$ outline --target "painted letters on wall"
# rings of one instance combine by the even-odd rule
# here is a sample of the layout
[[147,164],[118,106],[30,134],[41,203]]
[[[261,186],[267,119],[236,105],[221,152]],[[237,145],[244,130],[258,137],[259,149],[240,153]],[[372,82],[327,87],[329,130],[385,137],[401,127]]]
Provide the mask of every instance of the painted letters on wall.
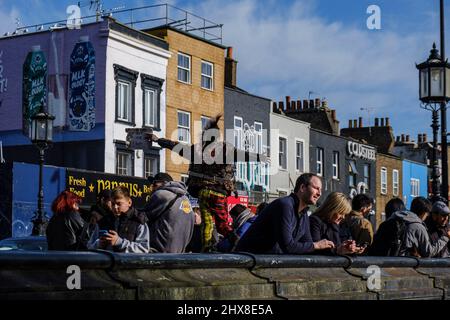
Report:
[[74,131],[88,131],[95,127],[95,52],[93,47],[86,37],[82,37],[75,46],[72,52],[70,62],[70,68],[69,89],[70,93],[69,97],[69,130]]
[[23,65],[23,133],[29,136],[29,130],[32,116],[39,112],[40,108],[46,106],[47,90],[47,62],[44,53],[41,51],[39,46],[34,46],[32,51],[29,52]]

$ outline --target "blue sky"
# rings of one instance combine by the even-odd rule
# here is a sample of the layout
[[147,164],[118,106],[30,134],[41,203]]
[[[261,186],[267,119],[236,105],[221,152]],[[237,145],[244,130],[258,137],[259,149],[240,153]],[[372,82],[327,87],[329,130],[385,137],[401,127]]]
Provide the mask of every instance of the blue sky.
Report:
[[[289,95],[293,99],[306,99],[309,91],[317,92],[316,97],[326,97],[330,107],[336,109],[341,128],[347,126],[348,120],[363,116],[365,125],[369,120],[372,125],[375,117],[390,117],[395,135],[409,134],[415,139],[418,133],[427,133],[431,138],[431,113],[420,108],[418,97],[418,76],[414,64],[426,60],[434,40],[439,45],[439,0],[282,0],[228,0],[190,1],[104,0],[103,5],[105,9],[123,6],[127,9],[141,6],[168,2],[213,21],[224,24],[223,33],[223,44],[234,47],[234,55],[238,62],[238,85],[247,91],[278,101]],[[15,19],[19,17],[21,26],[66,19],[66,6],[79,2],[72,0],[55,1],[51,0],[0,0],[0,34],[15,30]],[[381,11],[381,30],[368,30],[366,23],[369,15],[366,11],[370,5],[378,5]],[[450,1],[446,2],[446,36],[450,37]],[[89,9],[89,1],[82,1],[82,15],[93,14]],[[447,53],[450,52],[450,44],[447,40]],[[360,108],[371,109],[370,113]]]

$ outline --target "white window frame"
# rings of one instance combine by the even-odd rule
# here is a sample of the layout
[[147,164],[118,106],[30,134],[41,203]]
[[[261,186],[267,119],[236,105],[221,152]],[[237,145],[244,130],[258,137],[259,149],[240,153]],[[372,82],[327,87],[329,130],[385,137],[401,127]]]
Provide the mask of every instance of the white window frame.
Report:
[[[180,82],[188,84],[191,84],[191,56],[180,52],[178,52],[177,59],[177,80]],[[188,68],[184,67],[185,66],[180,66],[178,62],[178,57],[181,56],[188,58],[189,64]],[[187,72],[187,81],[184,81],[180,79],[179,74],[180,69]]]
[[[279,135],[278,138],[278,162],[279,170],[286,171],[288,170],[288,138],[285,136]],[[286,168],[284,168],[281,166],[280,157],[280,143],[281,139],[283,139],[286,141],[285,146],[286,146],[285,155],[285,162]]]
[[[154,176],[159,170],[158,164],[159,164],[158,158],[157,158],[154,156],[145,155],[144,153],[143,162],[143,177],[145,178],[151,175]],[[155,166],[155,170],[156,168],[154,175],[151,171],[147,171],[147,160],[152,160],[156,162]]]
[[262,136],[263,128],[263,124],[260,122],[256,122],[255,120],[254,124],[255,132],[255,145],[256,149],[255,151],[256,153],[261,154],[263,153],[263,134]]
[[[179,142],[184,143],[190,143],[191,141],[191,116],[190,112],[183,111],[181,110],[177,110],[177,138]],[[179,124],[179,114],[184,114],[188,115],[188,120],[189,124],[187,127]],[[183,129],[188,130],[188,141],[184,141],[179,139],[180,137],[180,129]]]
[[[133,174],[133,168],[134,164],[133,161],[133,157],[131,153],[125,151],[118,149],[120,150],[116,150],[116,155],[115,159],[116,163],[116,174],[128,176],[132,176]],[[120,168],[119,165],[119,156],[121,155],[127,157],[129,162],[129,167],[124,167],[123,164]],[[126,172],[126,171],[130,170],[130,172]],[[125,172],[123,171],[124,169],[125,171]]]
[[[243,149],[243,119],[242,117],[234,116],[233,124],[234,128],[234,140],[233,142],[236,149]],[[238,126],[236,126],[236,120],[240,121],[241,125],[240,127]]]
[[[387,172],[387,168],[385,167],[381,167],[380,174],[381,193],[381,194],[386,195],[387,193],[387,189],[388,180],[387,182],[388,177]],[[384,179],[384,183],[383,181]]]
[[[340,157],[340,153],[337,151],[333,151],[333,161],[332,165],[333,173],[333,179],[338,180],[339,178],[339,171]],[[336,157],[337,154],[337,159]]]
[[393,188],[393,196],[398,196],[399,194],[399,170],[395,169],[394,168],[392,174]]
[[[302,139],[295,138],[295,160],[296,172],[301,173],[303,173],[305,169],[305,141]],[[298,143],[301,143],[302,148],[301,152],[301,156],[300,156],[302,164],[301,163],[303,171],[302,169],[301,171],[299,167],[298,169],[298,157],[299,159],[298,150]]]
[[181,174],[180,177],[180,181],[185,183],[185,185],[189,176],[186,174]]
[[[153,127],[157,127],[158,125],[158,116],[157,95],[157,90],[149,88],[144,88],[144,93],[143,91],[144,97],[144,126]],[[154,94],[153,95],[153,99],[151,99],[152,100],[153,110],[151,110],[151,106],[149,103],[150,101],[150,93]],[[152,122],[146,120],[150,120],[150,115],[153,115],[153,124]],[[148,95],[146,94],[149,93]]]
[[[318,147],[316,149],[316,172],[317,176],[323,177],[324,173],[324,168],[323,164],[324,160],[324,148]],[[321,159],[319,161],[319,155],[321,155]],[[319,168],[320,166],[320,171],[318,170]]]
[[[214,90],[214,65],[213,63],[202,60],[201,63],[201,86],[202,88],[207,90],[212,91]],[[203,72],[203,64],[210,65],[211,67],[211,75],[205,74]],[[211,83],[211,87],[210,88],[206,87],[203,86],[203,79],[204,77],[210,79]]]
[[415,178],[411,178],[410,180],[410,184],[411,188],[410,189],[411,197],[418,197],[420,194],[420,180]]
[[[132,84],[131,82],[122,80],[118,80],[118,99],[117,120],[121,121],[132,122],[132,109],[131,102],[132,96],[131,98],[132,91],[131,93]],[[128,98],[126,102],[123,96],[123,90],[120,89],[125,87],[124,91],[127,91],[128,95],[127,96]],[[127,115],[124,114],[127,113]]]

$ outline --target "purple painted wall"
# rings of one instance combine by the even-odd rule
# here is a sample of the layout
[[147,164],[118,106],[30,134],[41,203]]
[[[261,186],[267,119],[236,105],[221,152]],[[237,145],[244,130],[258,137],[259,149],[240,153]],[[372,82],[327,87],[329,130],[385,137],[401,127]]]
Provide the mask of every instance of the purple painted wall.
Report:
[[[70,66],[70,54],[81,36],[88,36],[95,50],[96,60],[96,124],[103,124],[105,117],[105,88],[106,52],[108,29],[108,20],[97,23],[82,25],[80,29],[70,30],[66,28],[52,31],[46,31],[11,37],[0,38],[0,140],[4,131],[14,131],[22,129],[22,90],[23,64],[29,51],[36,45],[40,46],[46,57],[48,66],[48,93],[52,92],[58,97],[55,81],[56,67],[55,60],[62,76],[67,111],[68,91],[68,82]],[[92,135],[87,132],[81,134]],[[56,46],[56,55],[53,42]]]

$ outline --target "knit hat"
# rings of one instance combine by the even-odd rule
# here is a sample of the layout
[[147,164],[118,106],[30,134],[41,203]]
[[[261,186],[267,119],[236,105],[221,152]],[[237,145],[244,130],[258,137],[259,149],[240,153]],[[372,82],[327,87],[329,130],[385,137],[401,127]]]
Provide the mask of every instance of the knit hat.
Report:
[[442,201],[438,201],[434,203],[432,207],[431,212],[432,213],[443,215],[450,215],[450,210],[447,205],[443,202]]

